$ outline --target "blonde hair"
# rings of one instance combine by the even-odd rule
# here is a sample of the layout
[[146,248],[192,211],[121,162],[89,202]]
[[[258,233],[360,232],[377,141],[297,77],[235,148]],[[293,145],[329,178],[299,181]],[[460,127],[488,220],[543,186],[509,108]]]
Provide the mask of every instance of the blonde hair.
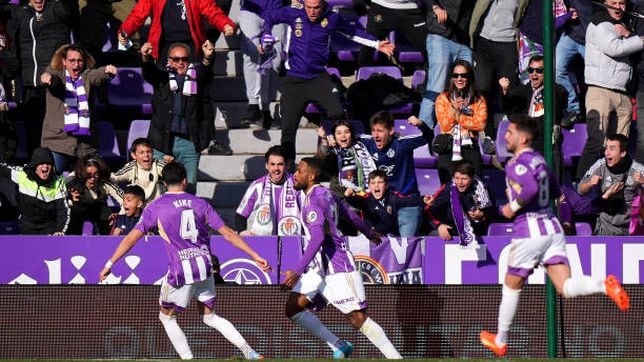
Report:
[[75,44],[65,44],[58,48],[51,59],[50,66],[53,70],[58,71],[62,71],[64,67],[63,64],[63,60],[66,59],[67,53],[70,51],[75,51],[80,53],[83,58],[84,62],[84,69],[89,69],[94,68],[95,64],[95,60],[84,48],[79,45]]

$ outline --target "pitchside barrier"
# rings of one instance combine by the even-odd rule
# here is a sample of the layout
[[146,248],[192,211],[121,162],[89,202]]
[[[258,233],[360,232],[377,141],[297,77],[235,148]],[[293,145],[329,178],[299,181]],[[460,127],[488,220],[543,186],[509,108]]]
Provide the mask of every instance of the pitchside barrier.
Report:
[[[127,256],[115,264],[109,283],[119,285],[97,285],[98,273],[121,239],[117,237],[41,237],[16,236],[0,238],[7,246],[0,258],[0,349],[0,358],[177,358],[158,320],[158,285],[165,271],[166,256],[159,236],[140,241]],[[366,281],[391,285],[366,285],[370,315],[381,324],[394,344],[406,358],[435,357],[491,357],[477,340],[481,329],[495,329],[501,282],[505,269],[509,237],[487,237],[479,249],[462,248],[455,242],[444,242],[437,238],[390,238],[377,248],[361,238],[352,238],[350,245]],[[600,278],[613,273],[623,280],[631,297],[631,311],[620,313],[609,299],[601,295],[559,301],[559,357],[644,357],[644,289],[641,284],[643,275],[644,239],[632,237],[569,237],[568,254],[574,276],[582,272]],[[217,313],[233,322],[256,349],[270,357],[331,357],[328,347],[288,321],[283,312],[286,295],[275,285],[218,285]],[[257,237],[246,240],[272,264],[273,271],[262,273],[240,252],[218,237],[212,237],[211,244],[221,263],[221,274],[227,281],[242,284],[276,284],[279,272],[292,268],[301,254],[300,240],[295,238]],[[510,334],[509,355],[513,357],[547,357],[544,273],[539,269],[530,279],[522,294],[518,314]],[[201,322],[194,304],[178,319],[197,358],[222,358],[241,355],[221,335]],[[355,357],[382,357],[360,333],[355,332],[340,313],[330,306],[318,314],[333,332],[356,343]]]

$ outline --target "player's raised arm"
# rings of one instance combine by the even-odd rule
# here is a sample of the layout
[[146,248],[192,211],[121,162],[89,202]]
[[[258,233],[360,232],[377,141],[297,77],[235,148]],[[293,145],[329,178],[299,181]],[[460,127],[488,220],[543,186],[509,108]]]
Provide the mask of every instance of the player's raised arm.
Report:
[[132,248],[144,234],[143,232],[137,229],[133,229],[120,243],[109,260],[106,263],[99,275],[100,282],[103,282],[110,273],[113,264],[115,263],[122,257],[129,252]]
[[224,225],[217,230],[230,244],[243,251],[253,258],[257,265],[264,271],[269,271],[271,268],[268,262],[256,252],[240,237],[238,233],[233,230],[228,226]]

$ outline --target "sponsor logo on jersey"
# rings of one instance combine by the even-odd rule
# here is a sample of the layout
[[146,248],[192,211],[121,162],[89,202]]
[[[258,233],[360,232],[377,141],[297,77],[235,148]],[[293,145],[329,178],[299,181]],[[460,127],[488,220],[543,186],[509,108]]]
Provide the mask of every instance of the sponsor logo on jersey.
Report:
[[355,255],[354,257],[357,267],[360,272],[362,276],[363,282],[366,284],[389,284],[390,282],[386,272],[383,266],[374,259],[368,256],[360,255]]

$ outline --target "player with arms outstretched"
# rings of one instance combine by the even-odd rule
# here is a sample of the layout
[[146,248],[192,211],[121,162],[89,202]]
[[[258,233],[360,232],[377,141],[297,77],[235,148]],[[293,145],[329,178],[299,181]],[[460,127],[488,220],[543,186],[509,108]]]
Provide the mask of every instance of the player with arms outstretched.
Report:
[[285,278],[282,288],[291,290],[286,306],[286,315],[291,320],[327,343],[332,350],[334,358],[346,358],[353,352],[353,344],[337,337],[324,326],[317,317],[305,309],[311,307],[322,297],[346,315],[352,326],[361,332],[389,359],[398,359],[402,358],[385,334],[382,328],[366,314],[367,304],[361,275],[356,268],[352,253],[348,249],[347,239],[338,228],[339,218],[346,219],[377,245],[381,242],[380,235],[373,231],[327,188],[319,184],[318,180],[323,168],[321,161],[316,158],[302,158],[295,174],[295,189],[304,191],[305,199],[301,213],[307,245],[295,269],[284,272]]
[[564,232],[562,226],[549,207],[550,200],[560,194],[557,180],[542,156],[530,147],[537,131],[536,120],[521,115],[512,118],[504,137],[508,149],[514,156],[506,165],[505,169],[507,181],[509,203],[502,207],[501,212],[507,219],[514,219],[514,233],[508,259],[508,266],[502,291],[502,299],[499,307],[498,330],[496,335],[486,331],[481,332],[480,339],[483,345],[500,357],[507,355],[507,340],[511,324],[516,313],[521,290],[527,278],[539,264],[543,264],[558,293],[567,298],[600,293],[605,293],[615,302],[620,310],[625,311],[629,309],[629,297],[617,279],[610,274],[604,281],[586,276],[572,279],[566,253]]
[[158,228],[159,233],[164,240],[169,261],[167,273],[162,283],[159,302],[160,306],[159,318],[171,342],[181,359],[192,359],[193,355],[184,334],[176,320],[176,314],[185,310],[193,296],[197,297],[199,308],[205,324],[217,330],[228,340],[240,349],[247,359],[263,359],[262,355],[253,350],[232,324],[214,313],[214,306],[216,297],[209,244],[209,228],[215,229],[231,244],[250,255],[259,267],[265,271],[270,269],[267,261],[249,247],[241,237],[224,223],[214,209],[205,200],[185,192],[187,186],[186,169],[180,162],[172,162],[163,169],[162,176],[169,191],[146,207],[137,225],[121,242],[100,273],[100,280],[103,281],[110,273],[111,267],[133,247],[139,239],[154,228]]

